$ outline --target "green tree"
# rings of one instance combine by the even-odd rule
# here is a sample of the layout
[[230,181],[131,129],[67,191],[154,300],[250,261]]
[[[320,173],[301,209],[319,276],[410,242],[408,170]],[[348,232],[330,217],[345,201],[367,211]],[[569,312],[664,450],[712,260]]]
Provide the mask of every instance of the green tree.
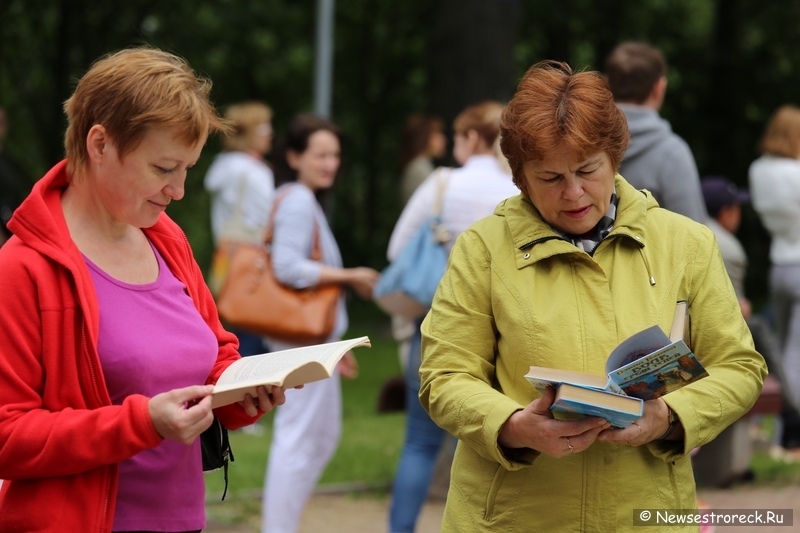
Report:
[[[436,112],[449,122],[464,106],[482,98],[508,99],[517,80],[531,64],[544,59],[563,59],[578,68],[602,69],[605,56],[620,40],[647,40],[663,50],[669,62],[669,89],[662,114],[693,149],[701,174],[723,173],[745,187],[748,165],[758,155],[754,148],[769,116],[780,104],[793,102],[800,75],[800,34],[790,22],[800,15],[800,2],[783,0],[759,4],[737,0],[621,0],[616,2],[521,0],[352,0],[336,2],[333,117],[346,133],[344,162],[333,207],[334,228],[347,265],[364,264],[383,267],[388,236],[399,213],[398,194],[400,128],[407,114],[417,111]],[[177,53],[214,81],[213,97],[220,107],[245,99],[262,99],[274,108],[277,135],[296,112],[311,110],[314,42],[315,2],[311,0],[132,0],[116,4],[95,0],[8,0],[0,3],[0,104],[8,108],[11,133],[6,150],[22,163],[29,176],[39,176],[63,155],[62,140],[65,123],[61,105],[92,61],[106,53],[131,45],[148,44]],[[220,143],[212,138],[187,185],[186,199],[170,208],[170,214],[186,229],[201,265],[208,265],[211,253],[207,198],[201,179]],[[746,211],[742,236],[752,261],[748,288],[752,295],[765,294],[768,239],[752,211]]]

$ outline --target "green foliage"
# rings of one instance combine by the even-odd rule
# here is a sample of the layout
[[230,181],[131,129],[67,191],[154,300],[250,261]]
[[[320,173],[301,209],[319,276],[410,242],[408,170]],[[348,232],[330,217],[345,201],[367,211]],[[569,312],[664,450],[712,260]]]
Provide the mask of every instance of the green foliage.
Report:
[[767,453],[763,451],[755,451],[751,461],[751,468],[753,471],[756,485],[780,486],[800,483],[800,463],[787,463],[772,457]]
[[[411,111],[435,111],[450,121],[454,101],[461,107],[465,100],[511,93],[516,79],[534,62],[544,59],[563,59],[580,68],[601,69],[607,53],[621,40],[648,40],[662,49],[669,60],[669,89],[662,113],[691,146],[702,174],[725,174],[744,187],[749,163],[758,155],[755,146],[768,117],[780,104],[795,102],[800,73],[800,34],[790,22],[800,16],[800,4],[792,0],[757,3],[740,0],[622,0],[615,2],[525,0],[497,2],[482,0],[398,1],[353,0],[336,2],[333,116],[346,133],[344,164],[336,189],[332,223],[347,265],[384,266],[387,240],[399,212],[397,183],[400,127]],[[0,4],[0,103],[9,109],[11,134],[6,148],[34,180],[62,156],[62,137],[65,125],[61,105],[92,61],[110,51],[137,44],[149,44],[184,55],[192,66],[214,80],[214,100],[221,106],[247,99],[262,99],[274,108],[278,136],[295,113],[311,109],[314,56],[315,3],[311,0],[197,0],[102,2],[95,0],[7,0]],[[186,198],[169,211],[187,231],[201,266],[208,266],[211,253],[207,200],[201,179],[220,144],[212,138],[187,187]],[[769,239],[752,212],[746,212],[741,236],[751,259],[747,290],[759,306],[766,291]],[[514,77],[498,79],[493,64],[507,61],[510,55],[516,68]],[[486,13],[478,33],[464,14]],[[510,5],[516,24],[510,25],[498,12]],[[514,46],[496,45],[511,34]]]

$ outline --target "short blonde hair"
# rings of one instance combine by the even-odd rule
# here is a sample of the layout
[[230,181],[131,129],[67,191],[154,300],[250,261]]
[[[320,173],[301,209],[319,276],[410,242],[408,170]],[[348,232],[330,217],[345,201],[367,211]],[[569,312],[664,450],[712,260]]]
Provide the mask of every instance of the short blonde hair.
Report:
[[225,113],[225,119],[232,125],[233,130],[223,138],[223,145],[226,150],[235,151],[248,151],[253,143],[253,139],[256,134],[257,127],[263,124],[271,122],[273,114],[272,109],[262,102],[254,101],[250,101],[229,106]]
[[783,105],[775,111],[767,125],[759,146],[761,154],[791,158],[797,158],[800,154],[800,108],[790,105]]
[[493,146],[500,133],[500,128],[501,116],[503,112],[504,105],[498,102],[492,101],[484,101],[466,107],[454,120],[453,125],[453,129],[456,134],[466,135],[471,130],[475,130],[487,146]]
[[73,176],[84,170],[88,164],[86,141],[89,130],[95,125],[102,125],[110,136],[121,159],[137,148],[149,129],[155,127],[176,127],[180,138],[189,145],[193,145],[214,131],[226,131],[230,128],[218,115],[209,99],[211,80],[197,76],[184,60],[172,54],[154,48],[132,48],[112,53],[96,61],[78,83],[73,95],[63,105],[69,121],[65,139],[68,175]]

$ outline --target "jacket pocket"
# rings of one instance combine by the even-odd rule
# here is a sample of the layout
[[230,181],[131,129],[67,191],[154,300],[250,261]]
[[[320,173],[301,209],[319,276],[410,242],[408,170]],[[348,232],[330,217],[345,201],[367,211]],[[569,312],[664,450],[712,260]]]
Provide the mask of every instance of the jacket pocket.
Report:
[[493,518],[495,510],[496,499],[508,472],[506,469],[499,465],[497,465],[486,499],[484,514],[484,519],[489,521]]

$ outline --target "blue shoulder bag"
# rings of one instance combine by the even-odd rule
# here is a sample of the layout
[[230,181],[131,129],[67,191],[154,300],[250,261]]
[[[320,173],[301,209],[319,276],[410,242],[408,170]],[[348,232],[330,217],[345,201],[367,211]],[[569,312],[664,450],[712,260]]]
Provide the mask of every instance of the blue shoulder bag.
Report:
[[451,238],[451,232],[441,223],[441,210],[444,192],[449,176],[449,172],[439,171],[437,197],[433,212],[426,222],[406,245],[396,259],[382,273],[373,291],[373,299],[380,308],[391,315],[396,315],[412,318],[418,317],[425,313],[431,306],[434,295],[447,266],[448,253],[444,246]]

